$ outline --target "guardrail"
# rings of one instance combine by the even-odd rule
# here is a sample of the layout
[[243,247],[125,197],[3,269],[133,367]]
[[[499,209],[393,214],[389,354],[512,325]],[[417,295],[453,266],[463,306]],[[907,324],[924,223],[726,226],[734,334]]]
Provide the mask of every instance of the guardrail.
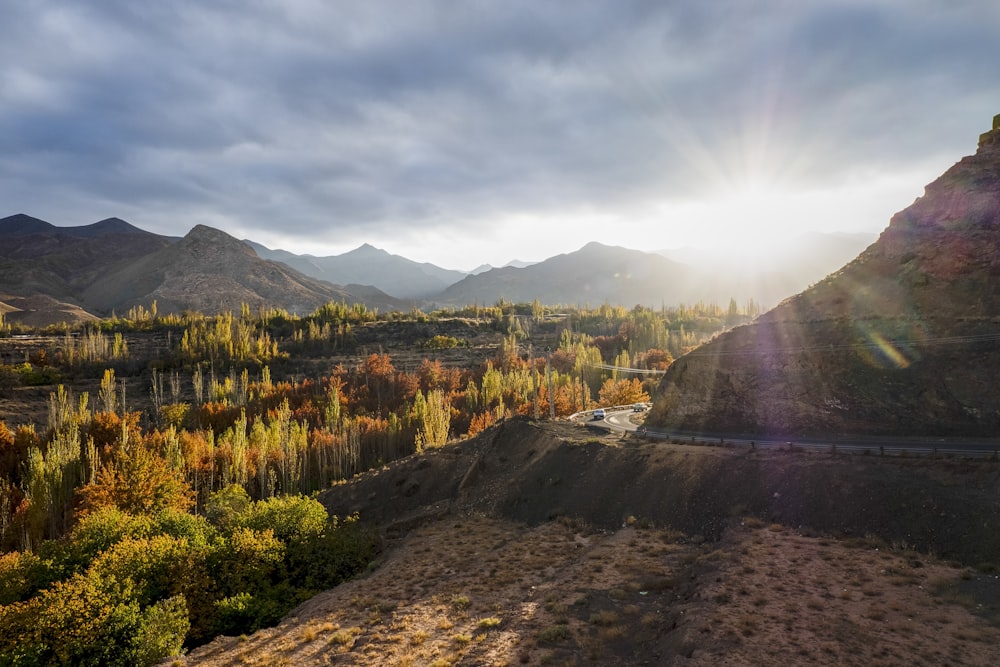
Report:
[[989,458],[1000,461],[1000,445],[972,445],[965,447],[959,447],[947,442],[940,446],[929,444],[835,442],[752,439],[721,435],[693,434],[686,434],[661,431],[641,426],[634,431],[636,436],[649,439],[672,441],[677,444],[691,444],[707,446],[756,448],[790,451],[820,451],[854,453],[865,455],[871,455],[948,457]]

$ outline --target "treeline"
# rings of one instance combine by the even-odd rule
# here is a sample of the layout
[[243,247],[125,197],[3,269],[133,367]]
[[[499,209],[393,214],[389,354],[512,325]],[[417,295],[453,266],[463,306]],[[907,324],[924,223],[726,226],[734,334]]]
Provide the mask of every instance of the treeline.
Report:
[[[750,319],[752,312],[703,305],[658,311],[642,308],[553,309],[502,302],[490,307],[380,315],[360,307],[331,304],[303,318],[276,311],[218,315],[158,316],[155,305],[77,332],[63,331],[52,348],[38,348],[23,361],[0,365],[0,392],[19,383],[42,384],[96,373],[101,382],[96,397],[58,384],[50,394],[46,424],[0,422],[0,637],[0,664],[146,664],[222,632],[246,632],[274,620],[300,600],[364,566],[374,553],[375,541],[357,522],[331,520],[311,495],[357,473],[459,437],[472,436],[509,415],[562,416],[597,406],[647,402],[657,379],[630,369],[663,371],[674,359],[725,327]],[[302,353],[329,355],[355,348],[356,333],[379,322],[429,323],[460,319],[495,333],[496,346],[485,363],[459,368],[428,357],[410,370],[398,369],[392,355],[383,351],[358,355],[313,377],[274,372]],[[139,357],[128,336],[135,331],[159,332],[165,342],[156,358]],[[468,341],[439,333],[411,343],[425,353],[467,346]],[[140,402],[126,395],[125,374],[138,373],[149,385]],[[74,627],[74,615],[87,622]]]

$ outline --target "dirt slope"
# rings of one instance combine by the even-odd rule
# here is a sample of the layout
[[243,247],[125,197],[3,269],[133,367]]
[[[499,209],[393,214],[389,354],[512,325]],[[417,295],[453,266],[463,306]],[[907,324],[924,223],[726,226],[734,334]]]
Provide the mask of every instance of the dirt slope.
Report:
[[[1000,579],[987,572],[999,566],[1000,463],[939,461],[676,446],[597,436],[578,426],[512,420],[471,440],[402,461],[330,490],[320,498],[337,515],[356,511],[383,527],[388,542],[381,562],[368,575],[320,595],[293,612],[280,626],[243,638],[220,638],[178,662],[191,665],[670,664],[992,664],[1000,634]],[[979,567],[941,561],[929,551]]]
[[1000,469],[998,462],[971,462],[871,456],[832,456],[826,453],[786,452],[698,447],[620,439],[594,434],[579,426],[513,419],[468,441],[367,473],[320,496],[332,514],[356,513],[391,530],[405,529],[423,517],[444,514],[483,514],[533,524],[563,516],[577,518],[603,530],[617,529],[630,516],[671,529],[717,541],[734,519],[747,516],[824,533],[861,536],[869,533],[968,564],[1000,560]]

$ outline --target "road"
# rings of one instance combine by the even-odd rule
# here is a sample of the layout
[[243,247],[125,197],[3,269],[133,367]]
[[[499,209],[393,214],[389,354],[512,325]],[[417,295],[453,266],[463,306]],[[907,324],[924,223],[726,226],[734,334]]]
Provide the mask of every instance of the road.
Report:
[[[720,434],[648,429],[631,421],[635,413],[631,407],[617,406],[606,409],[606,417],[602,420],[588,420],[586,424],[619,433],[637,433],[643,437],[683,443],[767,449],[800,449],[891,455],[909,454],[971,457],[980,458],[1000,458],[1000,440],[994,439],[858,437],[850,438],[764,438],[738,434]],[[579,413],[577,419],[589,419],[589,413]]]

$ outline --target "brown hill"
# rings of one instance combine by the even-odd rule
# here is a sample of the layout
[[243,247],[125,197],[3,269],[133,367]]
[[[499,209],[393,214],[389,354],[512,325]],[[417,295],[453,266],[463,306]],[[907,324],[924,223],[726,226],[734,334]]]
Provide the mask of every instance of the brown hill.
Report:
[[221,231],[198,224],[180,241],[138,259],[117,271],[102,275],[81,293],[82,299],[106,312],[116,309],[120,312],[134,305],[148,306],[155,299],[161,312],[190,309],[208,313],[239,311],[243,303],[255,310],[261,307],[274,307],[300,314],[309,312],[330,301],[360,302],[372,308],[399,309],[402,303],[370,287],[360,296],[328,283],[310,278],[282,264],[260,259],[249,246]]
[[920,554],[914,547],[991,569],[999,552],[996,462],[940,461],[681,446],[592,436],[582,427],[515,419],[467,441],[390,464],[323,493],[320,500],[338,516],[355,511],[383,526],[389,543],[382,563],[366,577],[335,588],[302,605],[278,626],[243,638],[220,638],[180,661],[191,665],[298,664],[662,664],[666,665],[939,663],[990,664],[1000,629],[988,620],[1000,618],[1000,588],[994,578]]
[[677,360],[665,376],[648,423],[663,427],[715,432],[927,435],[932,434],[996,435],[1000,430],[1000,396],[995,383],[1000,366],[1000,115],[992,131],[982,135],[977,154],[964,158],[926,188],[925,194],[910,207],[896,214],[877,242],[841,270],[770,311],[753,324],[727,332],[709,344]]
[[28,297],[5,295],[0,294],[0,315],[5,323],[17,324],[29,327],[44,327],[64,322],[77,323],[98,321],[97,318],[76,305],[56,300],[46,295],[37,295]]
[[[29,216],[20,214],[0,219],[0,293],[25,298],[45,296],[57,303],[66,303],[83,311],[94,311],[96,306],[80,298],[81,292],[100,278],[139,258],[170,245],[170,239],[146,232],[114,217],[82,227],[58,227]],[[61,306],[51,309],[35,308],[36,320],[81,321],[72,310]],[[36,306],[43,306],[42,302],[36,300]],[[67,320],[58,320],[63,315]]]

